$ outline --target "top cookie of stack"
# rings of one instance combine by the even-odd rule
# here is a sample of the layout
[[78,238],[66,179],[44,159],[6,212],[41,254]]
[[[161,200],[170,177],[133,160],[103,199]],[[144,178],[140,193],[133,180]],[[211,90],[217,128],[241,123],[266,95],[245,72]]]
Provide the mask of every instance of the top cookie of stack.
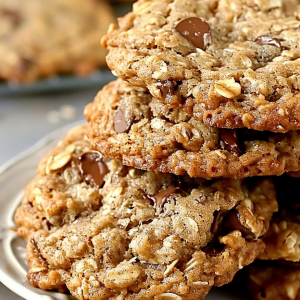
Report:
[[298,171],[300,167],[300,74],[300,34],[300,1],[292,0],[232,0],[186,0],[140,0],[133,4],[133,11],[119,19],[119,26],[111,25],[101,44],[109,50],[107,61],[113,73],[121,78],[106,86],[85,109],[85,115],[90,124],[90,137],[92,148],[100,151],[105,157],[121,159],[125,165],[151,171],[171,173],[178,175],[188,174],[192,177],[217,177],[240,178],[253,176],[279,175],[289,171]]
[[300,26],[300,2],[296,0],[189,0],[185,1],[175,0],[156,1],[140,0],[133,5],[133,12],[120,19],[118,26],[112,26],[102,41],[102,45],[109,49],[107,60],[109,67],[121,78],[137,85],[147,87],[152,95],[173,108],[185,104],[188,100],[193,103],[194,117],[210,126],[225,128],[236,128],[245,127],[257,130],[267,130],[277,132],[300,129],[300,75],[300,36],[298,30]]

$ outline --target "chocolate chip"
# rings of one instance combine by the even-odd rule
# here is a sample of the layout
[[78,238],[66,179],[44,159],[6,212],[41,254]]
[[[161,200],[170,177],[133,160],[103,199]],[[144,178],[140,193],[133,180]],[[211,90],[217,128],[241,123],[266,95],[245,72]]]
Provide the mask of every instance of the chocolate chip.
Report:
[[237,131],[232,129],[219,129],[219,132],[218,130],[221,139],[220,141],[220,145],[223,150],[226,150],[237,156],[239,156],[241,153],[242,152],[239,146],[238,140]]
[[276,38],[272,38],[266,35],[264,35],[257,37],[255,40],[255,42],[261,45],[268,45],[275,46],[279,48],[281,48],[281,44],[280,40]]
[[119,108],[116,113],[114,121],[114,128],[117,133],[123,133],[128,131],[131,125],[131,121],[130,120],[126,120],[125,115],[124,117],[124,112]]
[[239,214],[235,209],[231,211],[222,211],[222,210],[214,212],[214,220],[211,229],[212,238],[210,243],[202,249],[206,254],[211,255],[217,255],[222,252],[225,246],[219,243],[218,237],[224,235],[228,233],[228,229],[235,230],[239,230],[245,238],[250,239],[255,238],[255,235],[248,229],[241,224],[239,220]]
[[125,177],[128,173],[128,167],[126,166],[122,166],[121,171],[120,169],[117,173],[117,175],[121,177]]
[[42,225],[44,230],[50,231],[51,227],[52,229],[52,224],[45,218],[43,218]]
[[177,82],[175,81],[168,80],[163,82],[162,83],[160,87],[159,85],[160,91],[161,89],[162,96],[164,99],[168,97],[169,96],[174,96],[175,94],[175,89],[177,85]]
[[98,152],[86,152],[79,157],[79,167],[81,174],[85,181],[99,188],[103,185],[104,181],[104,176],[109,172],[108,168],[104,162],[102,160],[102,155]]
[[255,234],[250,230],[242,225],[240,222],[239,215],[238,211],[234,210],[230,212],[226,218],[226,221],[224,222],[224,226],[227,228],[235,230],[239,230],[245,238],[249,239],[253,239],[255,238]]
[[178,187],[177,189],[173,184],[165,189],[161,190],[157,193],[156,194],[151,196],[147,195],[145,197],[152,200],[156,207],[161,208],[162,208],[165,202],[169,196],[177,191],[179,191]]
[[211,34],[210,27],[208,23],[202,19],[197,17],[191,17],[181,21],[176,25],[175,29],[184,37],[192,43],[197,47],[201,49],[205,49],[211,42]]
[[22,20],[21,16],[17,11],[5,8],[3,8],[0,10],[0,14],[8,18],[14,25],[18,25],[21,21]]

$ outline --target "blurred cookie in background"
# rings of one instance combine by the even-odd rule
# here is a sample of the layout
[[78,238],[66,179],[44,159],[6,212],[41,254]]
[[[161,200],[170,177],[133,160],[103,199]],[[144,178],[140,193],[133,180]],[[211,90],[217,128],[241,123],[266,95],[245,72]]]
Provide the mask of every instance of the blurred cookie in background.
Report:
[[100,46],[100,39],[106,32],[110,23],[114,22],[115,18],[110,6],[103,1],[89,0],[85,1],[75,0],[53,0],[49,1],[29,0],[0,0],[0,62],[1,66],[0,75],[0,81],[30,82],[40,78],[48,77],[59,74],[67,74],[86,75],[98,68],[106,66],[105,57],[107,51]]

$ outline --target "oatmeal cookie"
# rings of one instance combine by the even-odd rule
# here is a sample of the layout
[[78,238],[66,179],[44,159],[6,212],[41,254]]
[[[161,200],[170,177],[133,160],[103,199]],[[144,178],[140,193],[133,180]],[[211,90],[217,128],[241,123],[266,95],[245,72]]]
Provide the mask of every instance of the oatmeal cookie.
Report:
[[90,124],[89,136],[91,141],[91,147],[100,151],[106,157],[114,158],[122,160],[124,164],[146,170],[173,173],[179,175],[188,174],[192,177],[223,177],[240,178],[261,175],[279,175],[286,171],[300,170],[300,131],[291,131],[284,133],[262,132],[244,128],[240,129],[220,129],[207,126],[189,115],[190,108],[188,103],[180,108],[170,109],[155,98],[145,89],[128,83],[119,79],[109,84],[99,92],[93,103],[86,105],[85,115]]
[[[101,157],[99,163],[99,170],[94,170],[103,173],[98,175],[97,183],[91,176],[92,184],[88,184],[85,176],[84,164],[89,163],[89,157],[85,157],[83,153],[89,153],[90,149],[88,140],[86,136],[86,124],[75,128],[68,132],[67,136],[39,162],[36,173],[36,177],[29,183],[25,189],[22,203],[15,213],[15,220],[17,224],[17,231],[19,235],[26,239],[32,231],[36,231],[40,229],[50,230],[51,228],[74,222],[79,215],[87,215],[92,211],[99,209],[102,197],[99,191],[99,185],[103,184],[105,175],[108,173],[107,165],[103,163]],[[97,160],[98,155],[94,156]]]
[[269,261],[267,262],[261,262],[257,263],[248,270],[250,292],[255,300],[300,300],[300,268],[299,263],[291,262],[277,261],[273,262]]
[[244,275],[249,285],[251,294],[255,300],[295,300],[300,299],[300,250],[300,205],[298,197],[300,178],[295,176],[300,174],[292,173],[293,177],[285,175],[274,178],[277,198],[279,205],[279,210],[273,216],[270,227],[266,234],[264,235],[263,240],[266,246],[264,250],[258,255],[258,259],[253,263]]
[[[84,130],[79,128],[74,131],[49,154],[40,165],[37,177],[48,176],[48,181],[36,181],[36,185],[31,185],[27,193],[36,189],[38,184],[42,194],[38,201],[34,198],[25,198],[17,214],[26,216],[27,223],[20,224],[21,227],[29,227],[27,242],[28,279],[31,285],[44,289],[68,290],[78,299],[162,299],[203,299],[212,286],[219,286],[229,282],[238,270],[251,263],[264,248],[261,237],[267,231],[273,214],[277,209],[276,193],[272,180],[267,178],[229,179],[193,179],[189,177],[143,171],[122,165],[120,161],[104,159],[99,153],[86,148],[86,140],[80,145],[79,141]],[[59,223],[46,227],[33,228],[29,222],[38,214],[41,223],[43,214],[49,223],[47,212],[51,205],[46,203],[52,199],[60,204],[59,211],[51,210],[59,216],[63,216]],[[81,196],[82,207],[74,213],[71,209]],[[95,189],[99,193],[97,207],[93,207]],[[92,189],[91,198],[87,194],[83,187]],[[71,183],[68,178],[70,174],[75,178]],[[31,210],[25,210],[26,204]],[[60,203],[59,199],[68,200]],[[63,160],[66,155],[71,158]],[[50,182],[50,186],[42,187]],[[56,192],[57,198],[53,199]]]
[[299,191],[300,177],[293,177],[286,175],[284,175],[274,178],[278,203],[279,203],[279,210],[273,217],[270,227],[263,239],[266,245],[265,249],[258,257],[259,259],[266,260],[286,260],[298,262],[300,261],[300,203],[298,195]]
[[114,73],[123,79],[142,87],[147,87],[153,96],[173,108],[192,104],[197,119],[210,126],[224,128],[238,128],[245,127],[257,130],[265,130],[277,132],[300,129],[300,52],[299,48],[300,40],[299,30],[300,24],[300,0],[195,0],[140,0],[133,4],[133,11],[119,19],[118,25],[111,26],[106,36],[102,39],[102,43],[109,51],[107,62]]
[[85,75],[98,68],[106,66],[105,58],[106,50],[99,45],[101,38],[106,32],[110,23],[116,21],[110,7],[104,1],[90,0],[83,1],[79,0],[54,0],[48,1],[30,0],[0,0],[0,62],[1,66],[0,75],[0,80],[9,81],[26,82],[53,75],[70,73],[80,75]]

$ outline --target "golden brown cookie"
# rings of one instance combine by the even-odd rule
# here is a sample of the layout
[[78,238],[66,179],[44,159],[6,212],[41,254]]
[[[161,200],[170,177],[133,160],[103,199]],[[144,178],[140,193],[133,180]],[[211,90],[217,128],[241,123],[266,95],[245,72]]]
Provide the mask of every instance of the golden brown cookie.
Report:
[[186,1],[176,0],[140,0],[133,4],[133,11],[120,19],[117,26],[112,26],[101,42],[109,51],[107,61],[110,68],[121,78],[141,87],[147,87],[153,96],[173,108],[189,105],[194,107],[195,118],[210,126],[224,128],[238,128],[245,127],[254,129],[281,132],[300,129],[300,79],[299,22],[300,6],[299,0],[223,0],[190,0]]
[[167,299],[203,299],[212,286],[219,286],[231,281],[237,271],[252,262],[264,247],[261,237],[268,229],[270,220],[277,207],[274,185],[270,179],[253,178],[244,180],[232,179],[193,179],[189,177],[143,171],[124,166],[119,161],[104,159],[100,153],[88,149],[84,133],[85,128],[81,127],[74,130],[40,162],[37,176],[28,187],[23,202],[16,214],[19,234],[27,238],[27,260],[29,265],[28,278],[31,285],[44,289],[56,289],[60,291],[69,291],[76,299]]
[[120,159],[126,165],[146,170],[173,173],[179,175],[188,174],[193,177],[222,177],[241,178],[250,176],[279,175],[286,171],[300,170],[300,131],[291,131],[284,133],[261,132],[244,128],[240,129],[220,129],[207,126],[194,117],[190,117],[191,109],[188,102],[183,106],[175,108],[170,108],[155,98],[144,88],[130,84],[120,79],[109,84],[100,91],[91,104],[86,106],[85,115],[90,125],[89,135],[93,149],[97,149],[106,157]]

